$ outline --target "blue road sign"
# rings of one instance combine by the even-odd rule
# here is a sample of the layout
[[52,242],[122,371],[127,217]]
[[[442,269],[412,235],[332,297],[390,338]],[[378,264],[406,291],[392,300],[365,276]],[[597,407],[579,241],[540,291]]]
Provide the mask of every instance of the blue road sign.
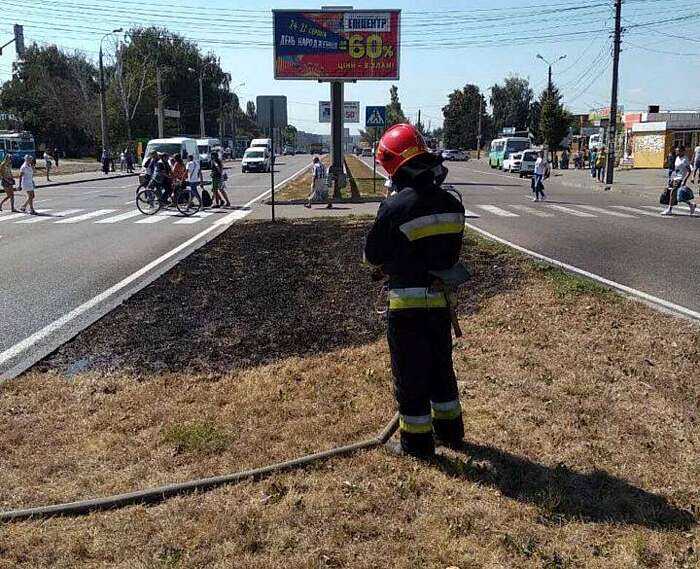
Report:
[[386,123],[386,106],[366,106],[366,127],[384,127]]

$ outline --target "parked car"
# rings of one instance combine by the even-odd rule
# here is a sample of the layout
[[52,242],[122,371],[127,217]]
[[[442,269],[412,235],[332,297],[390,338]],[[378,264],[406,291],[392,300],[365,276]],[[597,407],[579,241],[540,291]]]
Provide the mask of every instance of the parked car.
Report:
[[285,146],[283,149],[283,155],[287,155],[294,156],[295,154],[296,153],[294,148],[290,146]]
[[363,148],[361,154],[361,156],[366,157],[372,157],[373,154],[372,149],[373,148]]
[[515,152],[509,154],[503,161],[503,171],[511,173],[520,171],[523,154],[522,152]]
[[241,169],[243,173],[252,172],[269,172],[271,167],[271,153],[264,147],[251,147],[246,150],[241,162]]
[[530,176],[534,173],[534,169],[535,163],[538,157],[538,150],[530,150],[522,151],[522,156],[519,171],[519,175],[521,178],[530,175]]
[[465,151],[454,149],[446,149],[442,151],[442,158],[447,161],[464,161],[469,159],[469,154]]

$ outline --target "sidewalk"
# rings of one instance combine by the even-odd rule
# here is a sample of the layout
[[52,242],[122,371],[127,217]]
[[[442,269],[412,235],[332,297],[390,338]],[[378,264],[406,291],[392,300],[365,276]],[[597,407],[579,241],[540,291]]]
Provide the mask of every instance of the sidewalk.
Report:
[[[131,174],[116,172],[112,172],[106,175],[99,171],[94,172],[84,172],[75,174],[57,175],[52,175],[50,182],[46,182],[44,172],[35,172],[35,180],[37,189],[58,186],[68,184],[74,184],[95,181],[115,179],[138,176],[137,173]],[[44,174],[42,178],[41,174]]]

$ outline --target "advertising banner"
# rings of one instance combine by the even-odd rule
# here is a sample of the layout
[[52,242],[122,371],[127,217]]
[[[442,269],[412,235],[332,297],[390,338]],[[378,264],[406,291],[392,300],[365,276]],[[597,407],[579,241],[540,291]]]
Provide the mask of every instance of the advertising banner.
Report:
[[274,79],[343,80],[399,80],[400,21],[400,10],[351,10],[323,11],[273,10],[274,30]]
[[[344,123],[360,123],[360,105],[359,101],[344,101]],[[331,101],[319,101],[319,123],[331,123]]]

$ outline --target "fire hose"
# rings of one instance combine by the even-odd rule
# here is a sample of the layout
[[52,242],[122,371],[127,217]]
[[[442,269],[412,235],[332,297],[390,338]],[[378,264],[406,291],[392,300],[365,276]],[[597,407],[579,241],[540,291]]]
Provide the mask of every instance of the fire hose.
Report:
[[76,516],[83,515],[96,511],[114,509],[136,504],[155,504],[175,496],[200,491],[207,491],[225,485],[234,484],[251,479],[259,479],[275,473],[301,468],[313,463],[377,447],[385,444],[398,428],[399,418],[398,412],[377,436],[367,440],[304,456],[287,461],[219,476],[182,482],[139,491],[73,502],[0,512],[0,522],[5,522],[47,518],[55,516]]

